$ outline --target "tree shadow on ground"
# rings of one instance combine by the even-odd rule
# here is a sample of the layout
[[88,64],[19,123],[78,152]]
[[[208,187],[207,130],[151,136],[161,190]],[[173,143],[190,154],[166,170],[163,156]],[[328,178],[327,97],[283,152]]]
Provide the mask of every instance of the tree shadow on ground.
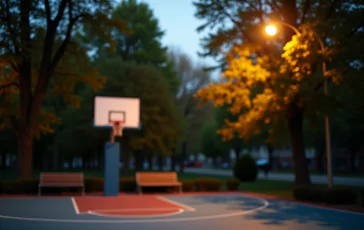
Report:
[[[340,230],[350,230],[363,229],[364,223],[364,215],[350,213],[327,209],[319,208],[311,206],[302,205],[291,202],[280,201],[269,199],[269,205],[264,209],[241,217],[247,220],[255,220],[260,222],[260,224],[271,226],[281,226],[295,224],[307,225],[308,229],[312,226],[324,228],[325,227]],[[194,200],[193,200],[195,204],[209,204],[224,205],[226,210],[234,210],[235,213],[237,210],[244,211],[255,209],[264,205],[264,200],[260,199],[238,196],[232,196],[227,195],[223,196],[196,196]]]

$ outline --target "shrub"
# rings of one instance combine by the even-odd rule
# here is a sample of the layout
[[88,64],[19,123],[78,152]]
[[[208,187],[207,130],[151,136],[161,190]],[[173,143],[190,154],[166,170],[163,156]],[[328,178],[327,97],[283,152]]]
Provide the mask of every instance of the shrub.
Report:
[[136,190],[136,181],[135,177],[124,177],[120,179],[120,191],[127,192],[135,192]]
[[100,192],[104,190],[104,182],[103,178],[95,177],[85,177],[84,181],[85,185],[85,191],[88,192]]
[[1,182],[2,186],[2,193],[5,194],[17,194],[21,193],[21,187],[19,181],[11,181],[5,180]]
[[180,182],[182,183],[182,187],[183,191],[187,192],[194,191],[194,182],[189,180],[181,180]]
[[247,154],[245,154],[239,158],[236,163],[233,170],[234,177],[238,179],[243,182],[251,182],[256,180],[258,175],[258,167],[254,159],[251,155]]
[[231,178],[226,181],[226,186],[228,190],[233,191],[234,191],[238,190],[240,182],[240,180],[235,178]]
[[20,193],[33,194],[37,194],[38,192],[39,179],[24,179],[26,180],[22,180],[18,181],[19,185],[19,191]]
[[356,204],[358,199],[358,195],[355,191],[348,189],[330,189],[326,191],[324,198],[324,202],[327,204],[334,204],[338,205],[349,204]]
[[219,191],[222,183],[221,181],[217,179],[207,178],[199,178],[194,180],[194,184],[197,191]]
[[319,202],[324,202],[325,190],[323,189],[311,187],[298,187],[293,189],[293,197],[297,200],[302,201]]

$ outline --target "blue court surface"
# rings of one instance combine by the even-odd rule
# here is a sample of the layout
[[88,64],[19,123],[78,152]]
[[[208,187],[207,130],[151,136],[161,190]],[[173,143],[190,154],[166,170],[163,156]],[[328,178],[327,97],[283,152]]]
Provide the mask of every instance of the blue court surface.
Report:
[[302,229],[315,230],[319,229],[356,230],[364,229],[364,214],[317,207],[289,202],[251,197],[239,194],[195,195],[148,195],[144,196],[132,195],[120,195],[116,197],[89,196],[81,197],[52,197],[0,198],[0,230],[28,230],[32,229],[41,230],[76,230],[87,229],[91,230],[98,229],[121,229],[140,230],[144,229],[155,230],[165,229],[178,230],[192,229],[219,230],[225,229],[234,230],[248,229],[257,230],[267,229],[269,230],[280,229],[298,230]]

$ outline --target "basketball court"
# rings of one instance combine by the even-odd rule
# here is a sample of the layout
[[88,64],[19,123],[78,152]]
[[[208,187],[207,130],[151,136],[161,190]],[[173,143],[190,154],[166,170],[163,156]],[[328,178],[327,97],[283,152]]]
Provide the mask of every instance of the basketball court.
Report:
[[0,198],[0,225],[2,230],[28,229],[47,230],[65,229],[69,230],[84,229],[149,229],[153,230],[166,229],[180,230],[189,229],[209,229],[214,230],[229,229],[233,230],[248,229],[314,229],[345,229],[350,230],[363,229],[364,223],[364,215],[356,213],[305,205],[283,201],[246,196],[239,193],[216,193],[218,194],[154,195],[139,195],[121,194],[115,197],[97,196],[57,197]]

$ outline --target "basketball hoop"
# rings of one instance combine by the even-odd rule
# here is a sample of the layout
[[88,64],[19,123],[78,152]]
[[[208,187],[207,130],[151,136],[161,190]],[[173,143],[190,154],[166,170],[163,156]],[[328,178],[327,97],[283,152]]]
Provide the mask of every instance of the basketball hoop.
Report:
[[112,124],[111,141],[112,142],[114,142],[114,137],[118,136],[122,136],[123,132],[123,128],[125,121],[121,121],[117,120],[119,121],[111,121],[110,123]]

